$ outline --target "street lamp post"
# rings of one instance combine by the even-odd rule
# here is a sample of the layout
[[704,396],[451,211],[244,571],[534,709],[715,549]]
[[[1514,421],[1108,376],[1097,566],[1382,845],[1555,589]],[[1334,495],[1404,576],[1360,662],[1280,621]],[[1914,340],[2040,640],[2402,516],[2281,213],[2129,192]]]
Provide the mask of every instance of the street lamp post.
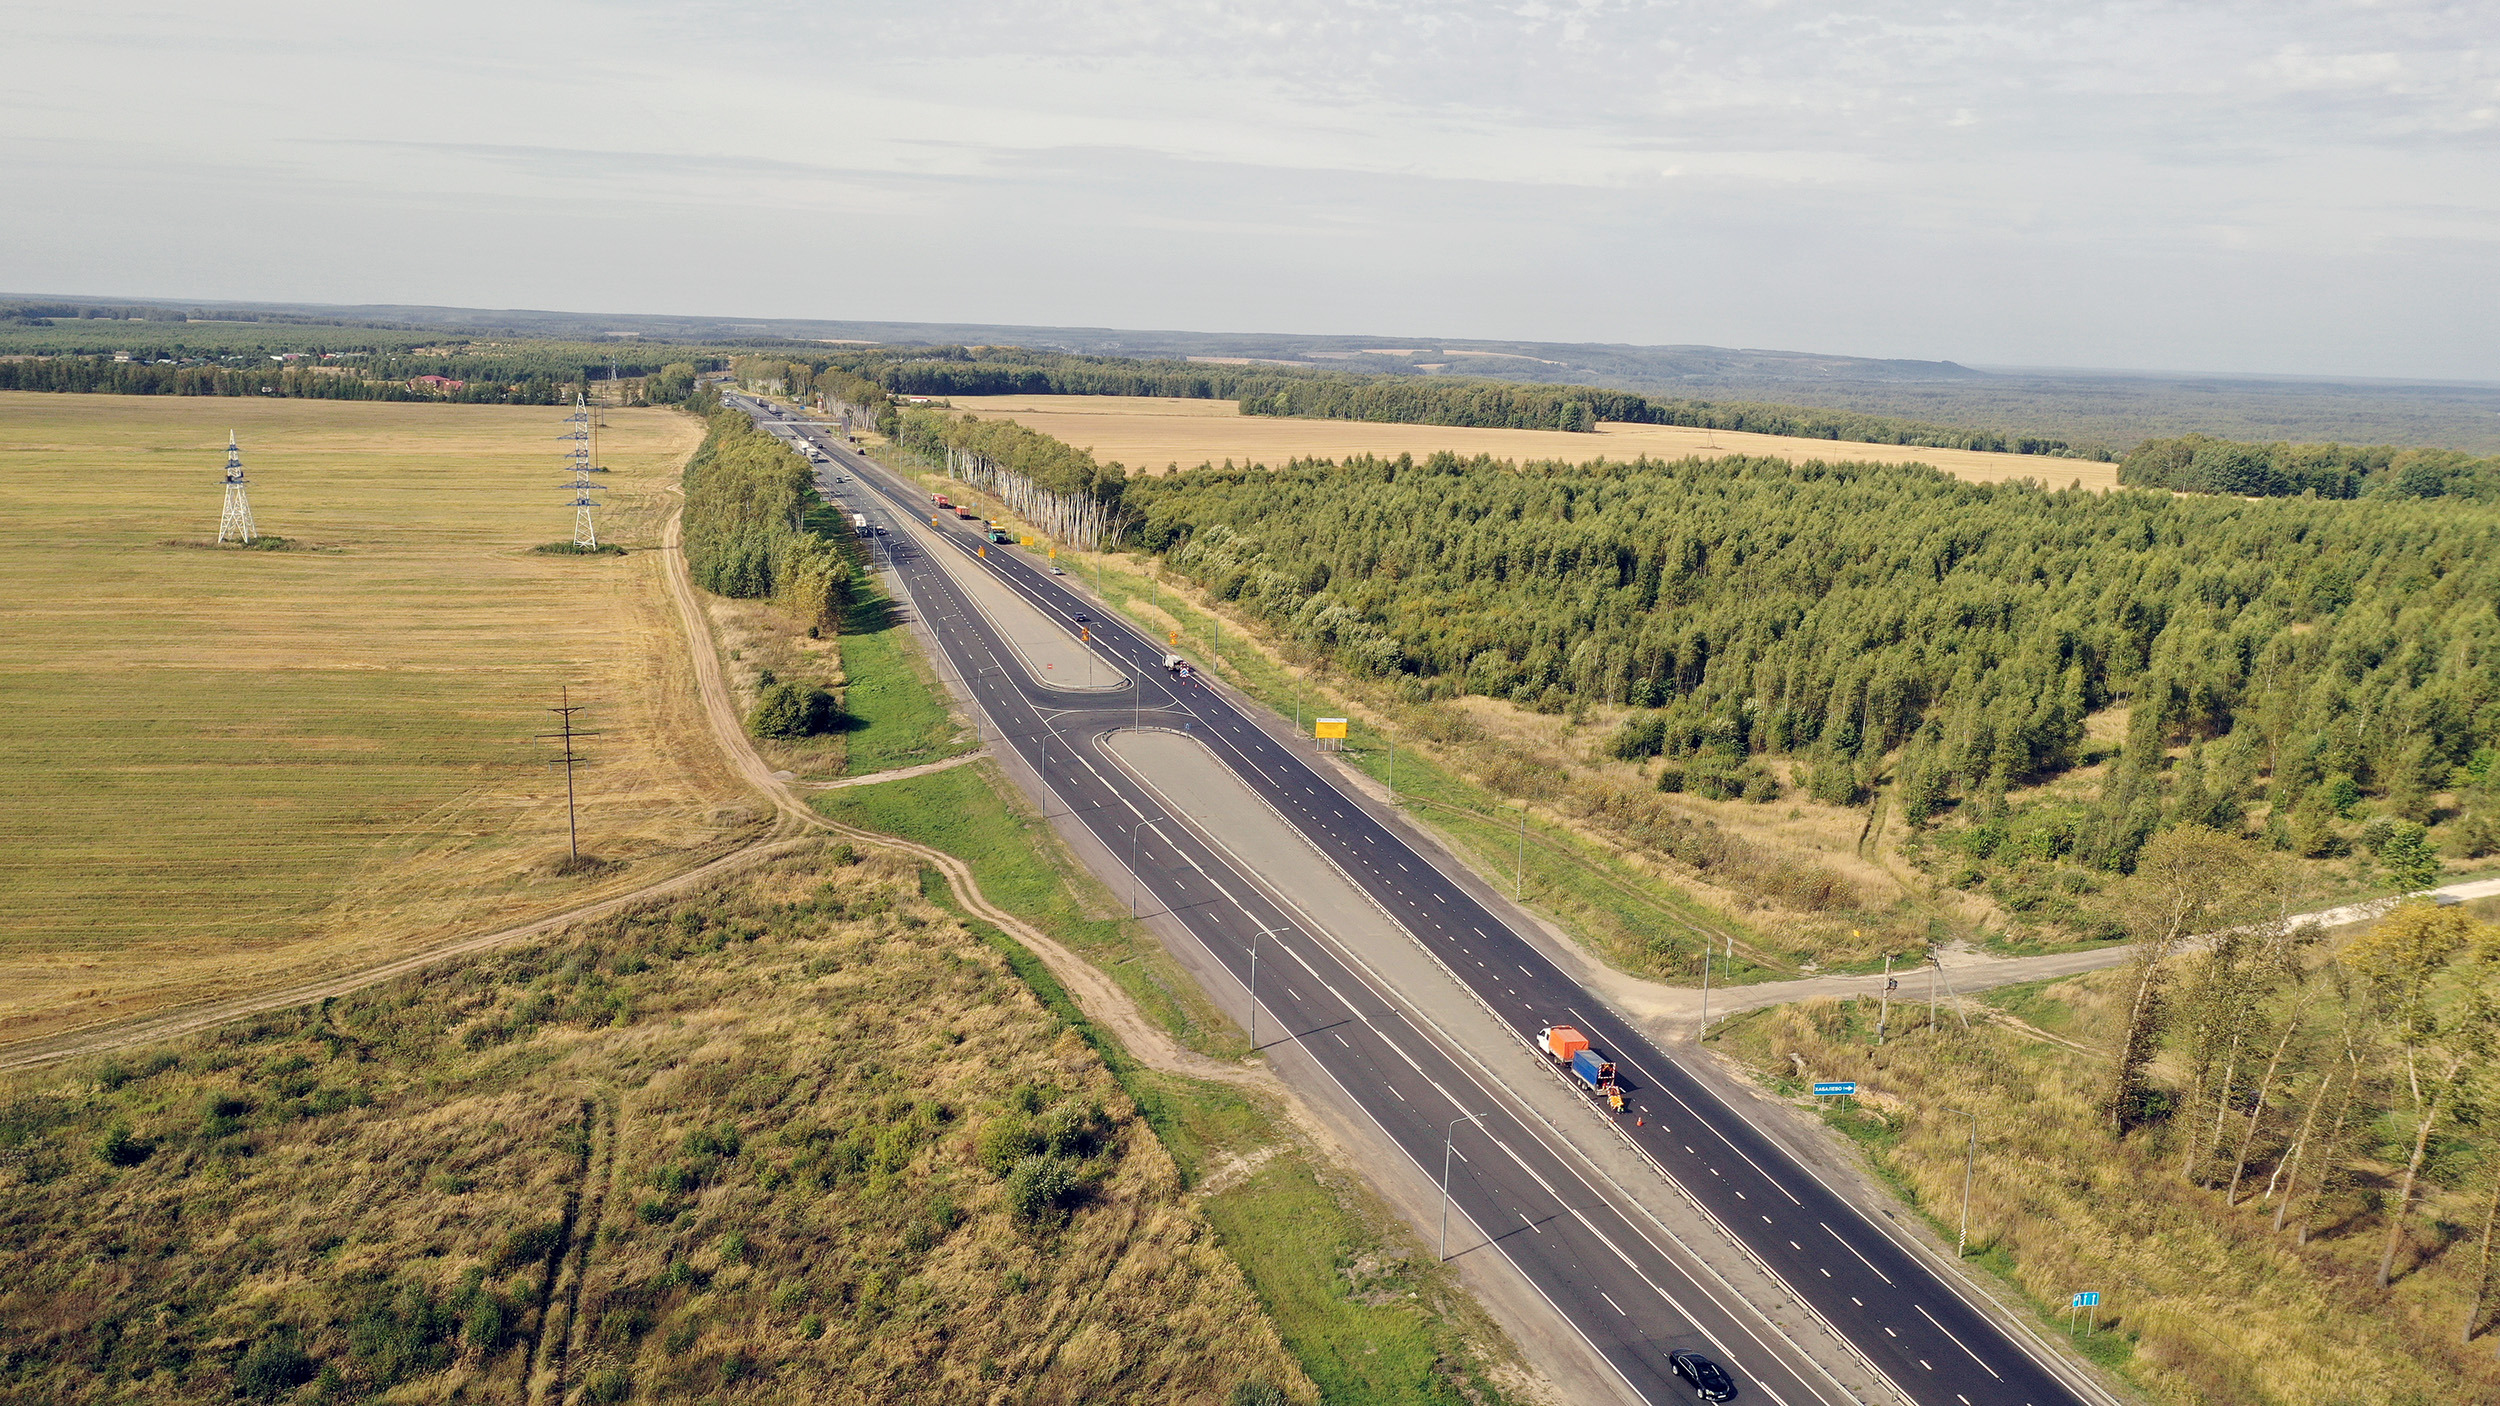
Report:
[[1703,981],[1701,993],[1701,1009],[1700,1028],[1696,1041],[1706,1037],[1708,1022],[1712,946],[1709,938],[1705,933],[1704,942],[1704,962]]
[[1515,867],[1515,876],[1514,899],[1519,902],[1524,896],[1524,854],[1527,805],[1523,802],[1519,825],[1518,848]]
[[1260,925],[1254,932],[1250,947],[1250,956],[1248,990],[1249,998],[1249,1033],[1251,1050],[1255,1053],[1258,1044],[1256,1036],[1256,1018],[1258,1003],[1256,992],[1256,981],[1259,953],[1259,940],[1275,930]]
[[1975,1172],[1976,1137],[1978,1120],[1975,1112],[1946,1108],[1948,1113],[1969,1118],[1971,1123],[1966,1161],[1966,1172],[1959,1238],[1957,1242],[1957,1259],[1966,1255],[1972,1189]]
[[1439,1258],[1445,1262],[1447,1258],[1446,1248],[1447,1216],[1449,1200],[1448,1192],[1451,1156],[1455,1127],[1465,1123],[1474,1123],[1481,1129],[1481,1114],[1468,1114],[1454,1120],[1445,1131],[1445,1155],[1443,1175],[1441,1179],[1441,1206],[1440,1217]]

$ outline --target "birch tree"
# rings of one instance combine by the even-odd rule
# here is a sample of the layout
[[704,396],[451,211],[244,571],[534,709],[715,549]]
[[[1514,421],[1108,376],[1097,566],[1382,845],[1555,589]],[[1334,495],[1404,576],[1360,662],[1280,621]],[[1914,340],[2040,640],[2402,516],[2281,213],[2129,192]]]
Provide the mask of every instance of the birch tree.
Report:
[[[2400,1113],[2411,1143],[2395,1200],[2389,1210],[2387,1231],[2375,1278],[2380,1288],[2389,1285],[2430,1145],[2490,1053],[2500,1014],[2490,983],[2500,964],[2500,932],[2473,920],[2460,907],[2441,908],[2426,902],[2406,902],[2374,930],[2354,942],[2347,957],[2369,983],[2401,1052]],[[2463,959],[2465,979],[2453,989],[2441,979]]]
[[2158,835],[2143,848],[2135,873],[2119,893],[2119,911],[2136,944],[2131,999],[2106,1104],[2114,1136],[2123,1137],[2141,1116],[2149,1085],[2145,1071],[2159,1048],[2166,1027],[2173,958],[2192,937],[2235,929],[2268,912],[2278,912],[2279,871],[2271,855],[2248,842],[2199,825],[2183,825]]

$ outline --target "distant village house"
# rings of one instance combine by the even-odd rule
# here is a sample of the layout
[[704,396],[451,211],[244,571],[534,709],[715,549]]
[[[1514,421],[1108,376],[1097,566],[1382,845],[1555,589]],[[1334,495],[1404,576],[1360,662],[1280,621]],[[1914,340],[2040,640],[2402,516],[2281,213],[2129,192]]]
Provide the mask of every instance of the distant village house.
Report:
[[448,378],[440,375],[429,374],[413,377],[409,383],[413,389],[428,389],[438,391],[458,391],[465,387],[465,381]]

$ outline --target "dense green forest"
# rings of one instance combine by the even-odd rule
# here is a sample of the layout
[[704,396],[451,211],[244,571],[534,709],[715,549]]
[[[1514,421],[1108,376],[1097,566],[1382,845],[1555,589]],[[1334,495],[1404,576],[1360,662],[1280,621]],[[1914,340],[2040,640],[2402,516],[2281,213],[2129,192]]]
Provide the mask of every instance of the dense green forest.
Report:
[[[2037,843],[2101,869],[2126,869],[2146,837],[2179,820],[2237,824],[2255,802],[2272,803],[2265,825],[2286,847],[2326,853],[2364,796],[2402,823],[2430,820],[2432,794],[2455,784],[2478,792],[2478,815],[2499,806],[2500,513],[2441,504],[2239,500],[1966,483],[1923,468],[1756,460],[1514,465],[1446,456],[1295,463],[1278,470],[1197,470],[1124,485],[1136,541],[1273,629],[1424,698],[1484,693],[1553,712],[1587,700],[1645,708],[1616,744],[1625,755],[1662,753],[1717,776],[1760,754],[1790,754],[1819,797],[1848,802],[1880,778],[1894,783],[1911,818],[2058,775],[2080,761],[2087,714],[2126,705],[2127,739],[2093,811]],[[2196,747],[2192,779],[2163,752],[2184,742]]]
[[[81,393],[287,397],[551,404],[610,376],[637,383],[675,362],[692,369],[715,369],[728,363],[725,350],[639,342],[478,341],[434,331],[288,320],[186,319],[180,316],[66,319],[20,316],[0,319],[0,389]],[[411,386],[413,378],[432,375],[467,383],[457,391]]]
[[2250,443],[2189,434],[2178,438],[2148,440],[2127,456],[2121,467],[2121,481],[2131,486],[2250,497],[2313,495],[2329,499],[2458,497],[2500,503],[2500,458],[2478,458],[2451,450],[2331,444]]
[[[279,397],[360,400],[451,400],[467,403],[556,404],[567,400],[578,382],[525,373],[516,381],[468,379],[483,374],[473,368],[454,378],[467,382],[460,389],[438,392],[411,387],[407,378],[378,379],[361,371],[343,373],[322,367],[150,364],[99,356],[0,360],[0,390],[139,395],[210,396],[274,395]],[[409,372],[413,376],[448,372]]]
[[725,597],[773,599],[814,628],[834,629],[853,598],[854,564],[838,542],[808,529],[808,511],[818,504],[809,467],[786,443],[759,429],[742,413],[718,410],[709,417],[707,436],[685,471],[684,550],[695,584]]
[[1658,398],[1588,386],[1551,386],[1439,377],[1334,375],[1289,383],[1268,394],[1243,395],[1243,413],[1451,425],[1588,431],[1601,421],[1676,425],[1809,438],[2071,457],[2106,457],[2099,451],[2081,452],[2063,441],[1941,426],[1850,412],[1789,405]]

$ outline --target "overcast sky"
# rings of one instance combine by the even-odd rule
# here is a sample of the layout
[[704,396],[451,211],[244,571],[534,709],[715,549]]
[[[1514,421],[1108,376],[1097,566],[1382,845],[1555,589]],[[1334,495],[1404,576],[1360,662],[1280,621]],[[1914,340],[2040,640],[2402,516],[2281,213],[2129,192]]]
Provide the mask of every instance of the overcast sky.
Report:
[[9,79],[0,90],[0,283],[10,291],[1747,346],[1991,363],[2500,379],[2500,24],[2482,3],[1589,3],[1362,0],[916,0],[910,4],[178,4],[9,4]]

